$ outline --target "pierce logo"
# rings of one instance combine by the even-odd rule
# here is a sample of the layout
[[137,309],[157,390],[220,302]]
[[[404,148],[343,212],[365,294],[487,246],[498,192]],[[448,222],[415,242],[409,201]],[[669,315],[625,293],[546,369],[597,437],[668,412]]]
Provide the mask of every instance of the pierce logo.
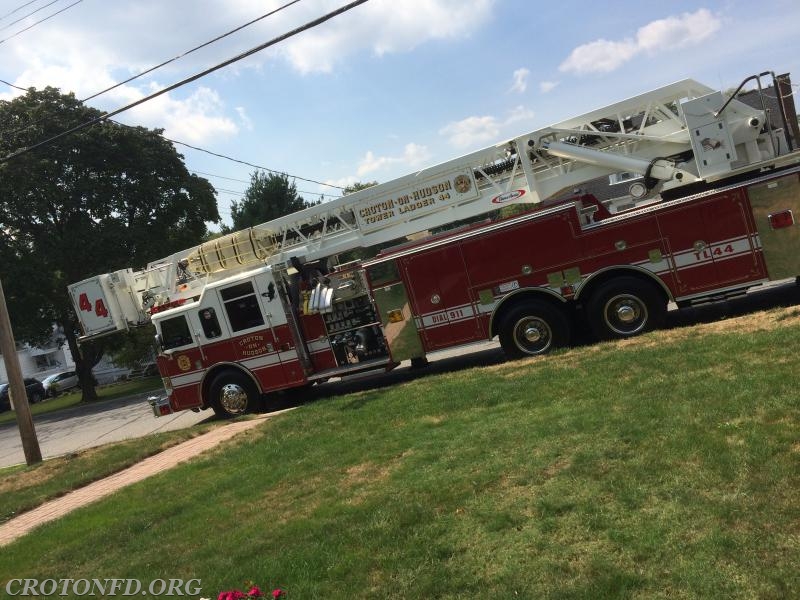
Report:
[[520,189],[504,193],[497,196],[492,199],[492,203],[497,204],[503,204],[517,199],[523,196],[526,192]]

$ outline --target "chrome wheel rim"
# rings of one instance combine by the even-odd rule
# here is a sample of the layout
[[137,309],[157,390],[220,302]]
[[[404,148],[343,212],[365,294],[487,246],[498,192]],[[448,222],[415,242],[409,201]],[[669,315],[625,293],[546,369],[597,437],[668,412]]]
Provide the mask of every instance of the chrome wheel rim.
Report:
[[220,404],[227,413],[234,415],[245,414],[248,401],[248,396],[246,390],[237,384],[230,383],[222,386],[220,393]]
[[516,347],[522,352],[529,355],[537,355],[546,352],[552,344],[552,331],[548,323],[539,317],[529,316],[518,320],[514,327],[514,332],[513,337]]
[[608,299],[604,309],[604,319],[609,329],[617,334],[627,336],[636,334],[644,330],[648,322],[649,316],[646,304],[639,298],[630,294],[620,294]]

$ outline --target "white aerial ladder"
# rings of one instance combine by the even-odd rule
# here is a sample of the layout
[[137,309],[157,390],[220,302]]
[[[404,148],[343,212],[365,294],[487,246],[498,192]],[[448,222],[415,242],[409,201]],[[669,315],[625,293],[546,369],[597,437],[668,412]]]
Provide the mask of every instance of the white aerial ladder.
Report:
[[144,270],[125,269],[87,279],[69,287],[87,338],[148,323],[151,314],[200,296],[206,283],[261,264],[275,265],[298,259],[303,262],[329,257],[359,247],[372,246],[486,213],[512,203],[538,203],[590,180],[623,171],[644,176],[629,189],[633,199],[646,200],[664,191],[697,182],[712,182],[741,172],[776,165],[788,150],[781,130],[771,125],[769,111],[755,109],[689,78],[635,97],[523,135],[403,177],[211,241],[148,264]]

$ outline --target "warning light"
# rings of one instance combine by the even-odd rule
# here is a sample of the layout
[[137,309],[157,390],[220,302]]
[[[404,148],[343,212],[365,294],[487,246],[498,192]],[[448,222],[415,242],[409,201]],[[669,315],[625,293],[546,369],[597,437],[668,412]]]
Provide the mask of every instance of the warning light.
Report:
[[786,210],[768,215],[768,219],[771,229],[775,230],[789,227],[795,224],[792,211],[790,210]]

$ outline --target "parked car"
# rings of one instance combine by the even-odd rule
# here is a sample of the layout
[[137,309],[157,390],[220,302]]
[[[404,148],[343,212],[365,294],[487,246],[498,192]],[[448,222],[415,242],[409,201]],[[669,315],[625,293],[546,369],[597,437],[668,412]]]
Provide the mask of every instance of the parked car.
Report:
[[65,371],[59,373],[53,374],[45,378],[42,382],[47,397],[54,397],[67,390],[77,387],[79,382],[76,371]]
[[[24,381],[26,389],[28,400],[31,404],[36,403],[45,398],[45,391],[43,383],[34,378],[25,378]],[[0,412],[10,410],[9,383],[0,384]]]

